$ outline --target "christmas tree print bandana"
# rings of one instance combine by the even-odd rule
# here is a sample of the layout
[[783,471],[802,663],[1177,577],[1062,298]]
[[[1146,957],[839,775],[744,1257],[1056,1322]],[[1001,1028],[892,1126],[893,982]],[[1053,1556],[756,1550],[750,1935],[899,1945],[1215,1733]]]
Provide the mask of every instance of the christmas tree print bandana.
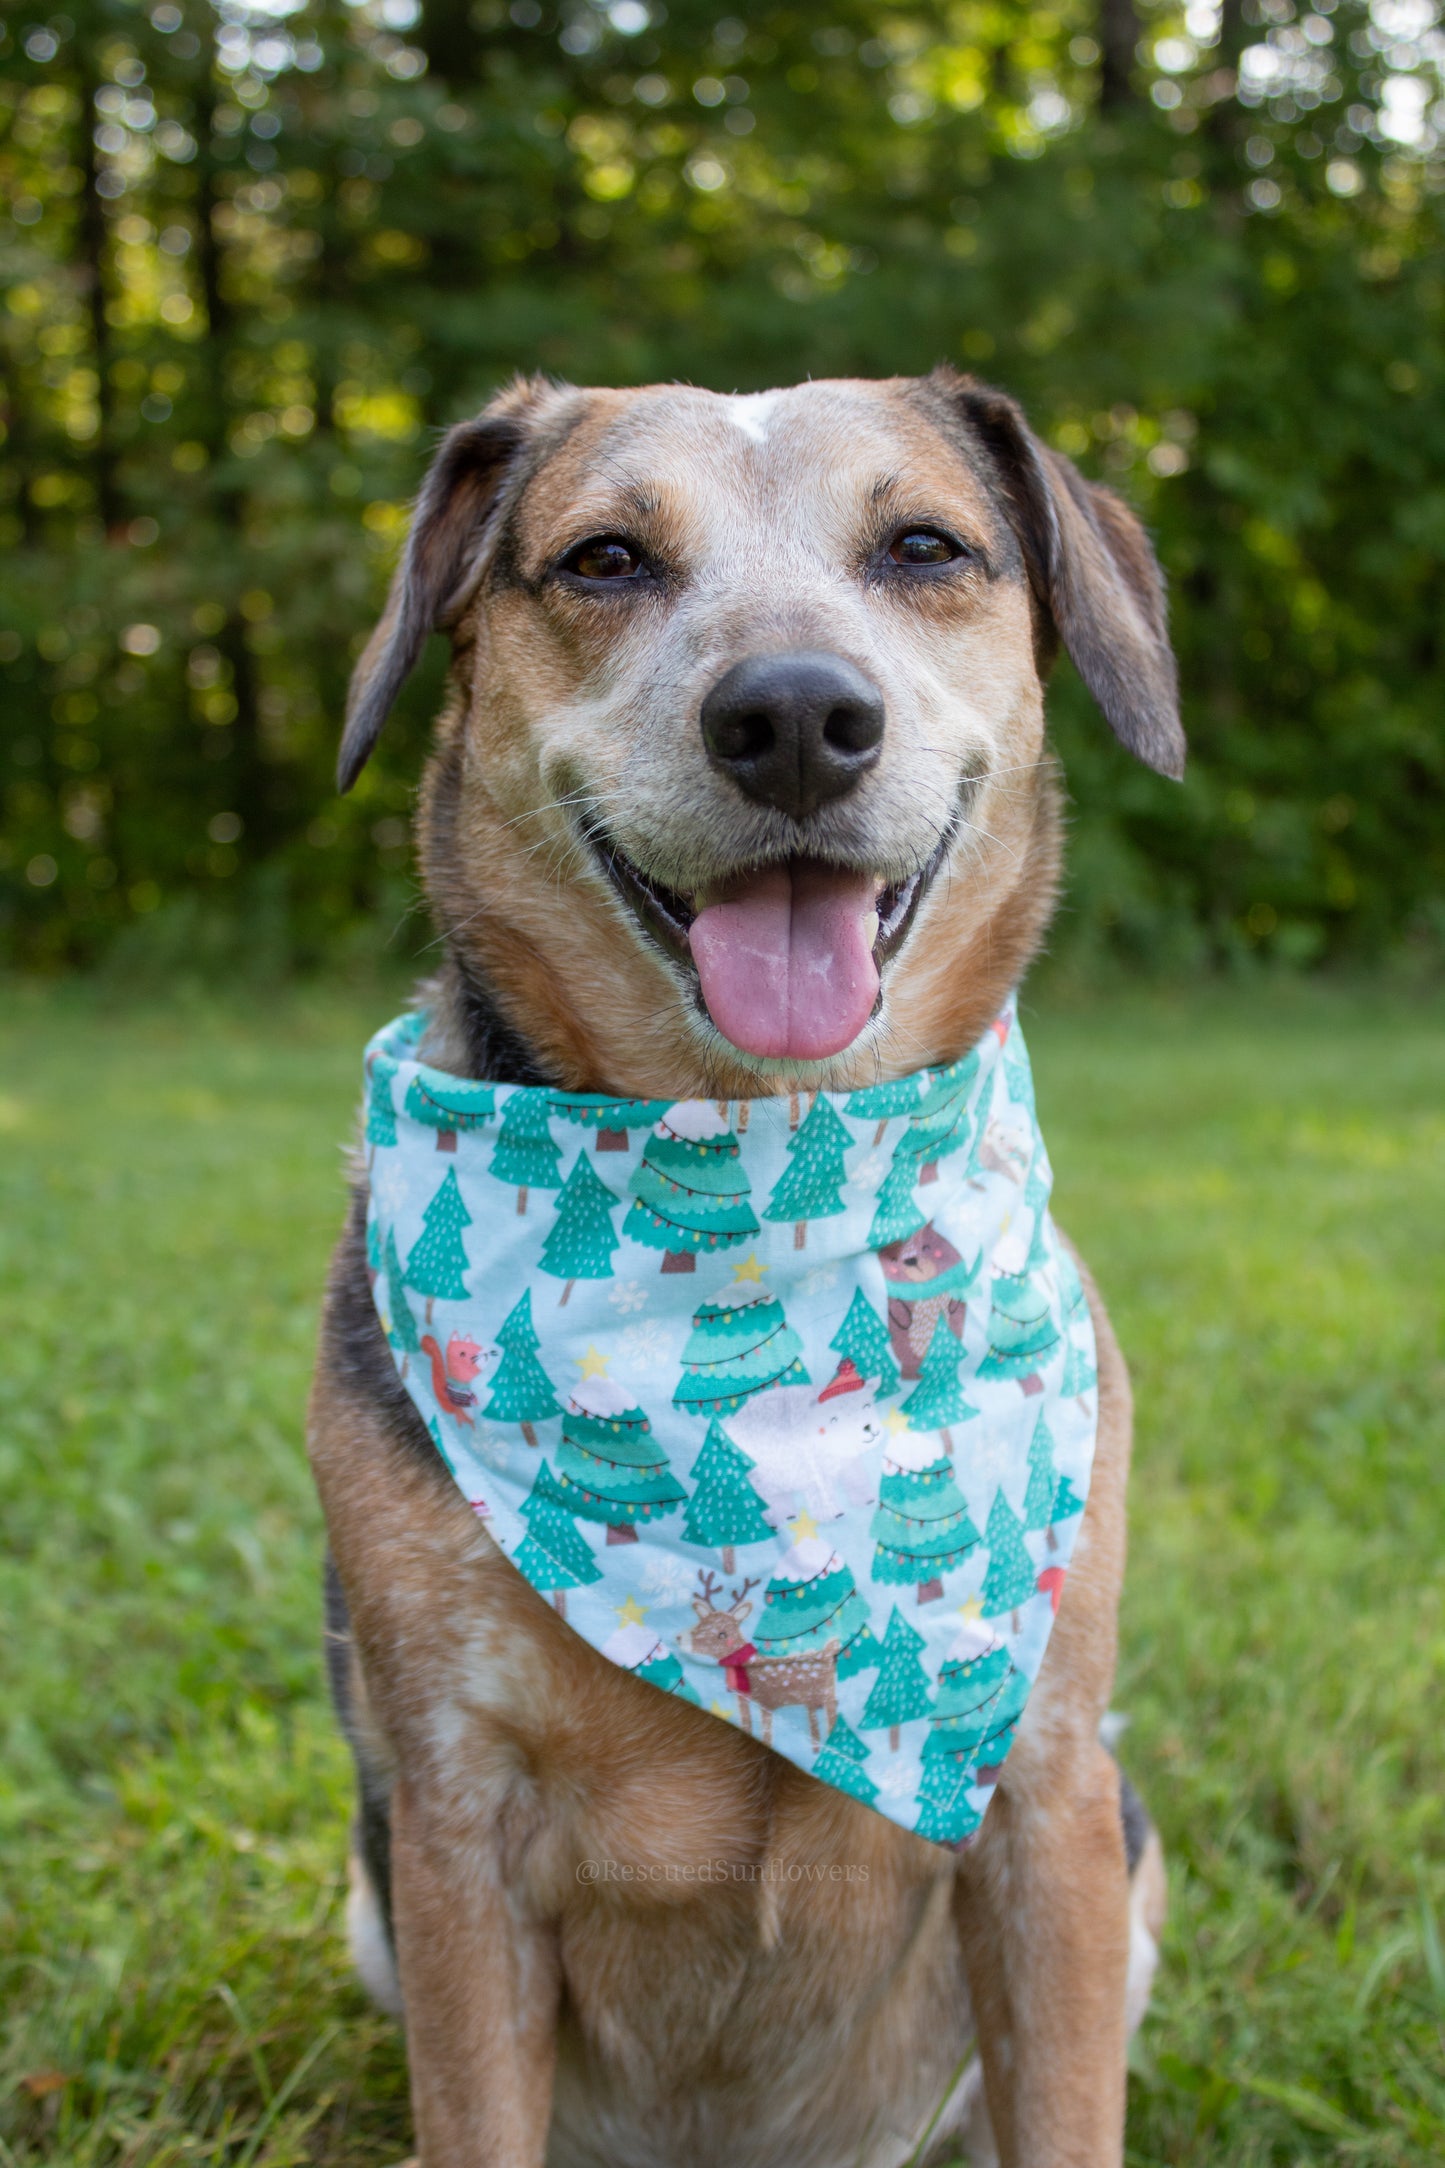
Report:
[[1098,1416],[1094,1334],[1080,1279],[1048,1216],[1051,1170],[1036,1120],[1029,1065],[1012,1004],[957,1063],[851,1093],[667,1103],[459,1080],[418,1059],[426,1018],[408,1015],[380,1032],[366,1051],[367,1245],[376,1306],[401,1376],[443,1459],[495,1542],[573,1630],[611,1661],[760,1738],[808,1772],[928,1839],[957,1848],[976,1832],[1040,1666],[1087,1497]]

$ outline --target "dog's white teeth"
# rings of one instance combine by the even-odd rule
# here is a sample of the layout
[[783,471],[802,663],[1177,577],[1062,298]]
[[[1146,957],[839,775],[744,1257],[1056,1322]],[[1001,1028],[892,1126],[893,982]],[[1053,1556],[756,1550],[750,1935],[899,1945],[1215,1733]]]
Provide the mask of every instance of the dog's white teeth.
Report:
[[881,926],[881,920],[879,912],[875,909],[866,915],[863,924],[866,943],[870,948],[875,944],[878,938]]

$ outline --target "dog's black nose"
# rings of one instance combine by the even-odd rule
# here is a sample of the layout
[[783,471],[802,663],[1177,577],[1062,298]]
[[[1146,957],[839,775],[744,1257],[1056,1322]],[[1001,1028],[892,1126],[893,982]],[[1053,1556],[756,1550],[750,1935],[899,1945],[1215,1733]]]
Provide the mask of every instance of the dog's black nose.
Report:
[[884,701],[869,680],[844,658],[824,653],[801,652],[745,659],[732,667],[710,690],[701,709],[701,728],[709,756],[749,797],[800,820],[850,789],[880,758],[885,722]]

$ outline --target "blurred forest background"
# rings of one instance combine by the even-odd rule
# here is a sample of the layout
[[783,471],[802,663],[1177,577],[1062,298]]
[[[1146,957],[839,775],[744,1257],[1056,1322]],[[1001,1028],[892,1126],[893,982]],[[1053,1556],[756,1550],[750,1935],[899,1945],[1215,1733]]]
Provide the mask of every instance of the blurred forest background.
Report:
[[8,9],[0,62],[4,386],[0,959],[51,969],[117,954],[138,967],[275,971],[377,946],[416,947],[407,812],[444,657],[434,654],[352,799],[337,801],[330,780],[348,669],[379,600],[433,436],[521,366],[600,383],[680,376],[730,391],[823,373],[919,371],[947,358],[1015,391],[1049,440],[1128,495],[1154,530],[1171,579],[1194,762],[1182,790],[1129,765],[1066,676],[1053,706],[1076,809],[1065,954],[1172,969],[1248,959],[1436,968],[1445,952],[1445,193],[1445,34],[1427,0],[1014,0],[815,0],[722,13],[728,0],[213,0],[24,0]]

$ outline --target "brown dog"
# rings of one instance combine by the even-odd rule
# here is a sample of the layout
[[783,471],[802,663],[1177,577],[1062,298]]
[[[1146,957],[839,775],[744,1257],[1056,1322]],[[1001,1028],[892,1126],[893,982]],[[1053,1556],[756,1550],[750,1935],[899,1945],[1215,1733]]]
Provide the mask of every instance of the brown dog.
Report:
[[[624,393],[524,382],[447,437],[426,481],[386,615],[358,669],[340,764],[349,788],[431,629],[447,628],[455,660],[422,797],[421,856],[447,959],[430,990],[429,1060],[460,1075],[668,1098],[850,1087],[952,1060],[979,1038],[1025,970],[1051,913],[1059,859],[1058,794],[1045,746],[1042,677],[1060,639],[1122,742],[1173,775],[1184,758],[1159,572],[1135,518],[1035,439],[1008,398],[945,371],[925,380],[823,383],[742,399],[668,386]],[[1125,1365],[1092,1287],[1100,1376],[1099,1444],[1084,1526],[1041,1675],[978,1840],[958,1859],[812,1779],[749,1736],[613,1667],[570,1631],[479,1528],[398,1380],[367,1288],[361,1175],[328,1293],[309,1437],[331,1541],[328,1614],[332,1681],[361,1777],[351,1928],[362,1977],[405,2020],[422,2168],[892,2168],[957,2156],[1027,2168],[1104,2168],[1122,2157],[1126,2035],[1146,2000],[1164,1899],[1158,1845],[1098,1738],[1114,1674],[1131,1414]]]

